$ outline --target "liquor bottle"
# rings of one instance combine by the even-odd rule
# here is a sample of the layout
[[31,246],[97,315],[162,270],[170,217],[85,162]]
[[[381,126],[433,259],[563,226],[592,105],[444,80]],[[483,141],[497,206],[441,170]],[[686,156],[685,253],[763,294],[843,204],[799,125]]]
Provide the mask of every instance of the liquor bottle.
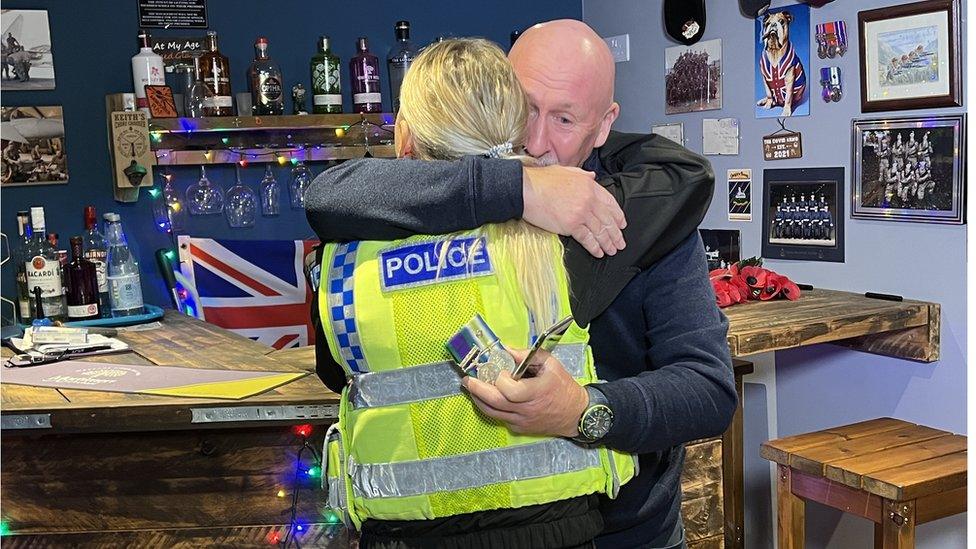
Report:
[[106,239],[108,244],[107,257],[107,276],[110,294],[112,316],[116,317],[142,314],[144,309],[138,264],[132,254],[122,227],[119,214],[114,213],[105,213],[102,218],[106,221]]
[[342,101],[340,77],[340,59],[331,52],[329,36],[319,36],[318,45],[318,52],[312,57],[310,62],[313,99],[313,114],[342,113]]
[[83,240],[81,236],[70,237],[70,244],[72,252],[72,260],[68,265],[66,270],[68,275],[69,284],[67,298],[67,316],[71,321],[96,319],[100,317],[98,284],[95,264],[83,257]]
[[104,236],[98,229],[95,208],[89,205],[84,208],[84,219],[86,230],[83,236],[83,257],[95,265],[96,273],[96,283],[99,296],[99,311],[103,317],[109,317],[111,310],[110,297],[107,276],[107,244]]
[[250,88],[252,97],[252,111],[254,115],[282,115],[284,110],[282,75],[278,65],[268,56],[268,39],[259,36],[255,44],[255,58],[249,69]]
[[42,310],[34,313],[36,318],[50,318],[54,320],[63,320],[65,316],[64,296],[61,267],[57,251],[53,248],[46,238],[46,227],[43,207],[32,207],[30,211],[32,228],[32,235],[26,246],[24,256],[26,284],[29,292],[35,295],[39,289]]
[[378,58],[369,52],[367,38],[359,37],[357,43],[357,55],[350,60],[350,70],[352,93],[353,112],[360,113],[381,112],[382,108]]
[[391,48],[387,60],[389,72],[391,96],[393,112],[399,112],[399,94],[404,76],[418,53],[409,39],[410,26],[408,21],[398,21],[394,26],[396,41],[395,45]]
[[17,211],[18,233],[20,237],[20,241],[16,250],[14,259],[17,266],[16,279],[18,298],[18,310],[21,323],[30,323],[31,317],[31,297],[27,287],[25,256],[26,249],[31,236],[31,231],[30,220],[28,211]]
[[219,52],[217,44],[217,32],[210,29],[207,33],[206,51],[200,56],[201,74],[206,89],[205,96],[204,116],[233,116],[233,108],[229,62],[228,58]]
[[164,63],[162,57],[152,51],[149,32],[141,29],[139,35],[140,51],[131,60],[135,96],[137,106],[149,115],[148,104],[145,91],[145,85],[165,85]]
[[67,295],[68,282],[65,269],[68,263],[68,251],[59,247],[59,234],[51,232],[47,236],[48,243],[56,250],[61,271],[62,289],[62,295]]

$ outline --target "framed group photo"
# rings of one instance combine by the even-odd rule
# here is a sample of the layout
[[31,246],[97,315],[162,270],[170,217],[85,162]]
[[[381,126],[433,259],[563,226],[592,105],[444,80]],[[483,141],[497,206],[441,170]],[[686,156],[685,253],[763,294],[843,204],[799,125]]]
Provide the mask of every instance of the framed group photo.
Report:
[[673,114],[718,109],[722,109],[722,47],[720,38],[699,42],[691,46],[673,46],[665,49],[665,59],[666,73],[665,78],[666,114]]
[[965,142],[965,114],[903,118],[855,119],[852,126],[852,218],[951,224],[964,224],[966,219],[965,200],[966,189]]
[[962,101],[961,70],[961,50],[958,0],[929,0],[920,2],[858,12],[861,83],[861,111],[868,112],[960,106]]
[[833,262],[845,262],[844,233],[844,167],[827,167],[822,168],[769,169],[763,170],[763,210],[762,215],[763,231],[762,256],[771,259],[788,259]]

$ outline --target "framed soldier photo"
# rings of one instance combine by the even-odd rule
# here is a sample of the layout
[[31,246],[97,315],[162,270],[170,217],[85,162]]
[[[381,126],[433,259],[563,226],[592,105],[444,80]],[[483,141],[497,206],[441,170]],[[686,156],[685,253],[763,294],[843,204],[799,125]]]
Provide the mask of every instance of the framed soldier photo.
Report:
[[948,224],[964,224],[966,217],[965,114],[887,119],[855,119],[852,124],[852,218]]
[[722,47],[720,38],[699,42],[691,46],[673,46],[665,49],[665,92],[666,98],[665,113],[669,114],[722,109]]
[[858,12],[861,83],[861,111],[868,112],[958,106],[962,105],[961,65],[960,12],[957,0],[929,0],[919,2]]
[[827,167],[823,168],[769,169],[763,171],[763,196],[762,221],[763,233],[762,256],[769,259],[785,259],[832,262],[844,262],[844,203],[842,199],[844,186],[844,167]]

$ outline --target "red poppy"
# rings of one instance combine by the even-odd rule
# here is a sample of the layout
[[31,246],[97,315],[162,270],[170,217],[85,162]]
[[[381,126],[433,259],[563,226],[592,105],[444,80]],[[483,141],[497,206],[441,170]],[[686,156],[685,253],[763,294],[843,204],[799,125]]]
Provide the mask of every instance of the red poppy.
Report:
[[738,288],[729,283],[729,281],[724,279],[713,279],[712,284],[716,297],[716,301],[719,307],[723,308],[739,302],[742,298]]
[[783,287],[780,293],[782,296],[789,300],[796,300],[801,296],[801,292],[797,284],[785,277],[781,277],[784,279],[783,283]]
[[732,277],[729,281],[731,285],[737,288],[741,297],[739,302],[744,302],[748,300],[751,294],[751,290],[743,277],[740,275]]
[[762,301],[766,301],[774,299],[779,296],[785,284],[789,280],[784,276],[771,272],[766,276],[766,285],[759,295],[759,299]]

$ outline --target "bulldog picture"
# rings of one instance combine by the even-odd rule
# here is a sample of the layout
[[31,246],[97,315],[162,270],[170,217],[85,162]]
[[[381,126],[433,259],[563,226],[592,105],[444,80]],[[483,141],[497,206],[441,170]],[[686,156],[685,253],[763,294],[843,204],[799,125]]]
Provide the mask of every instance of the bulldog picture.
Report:
[[[797,8],[809,10],[806,6],[798,5],[779,11],[766,13],[757,23],[758,74],[757,81],[757,115],[761,117],[768,116],[788,116],[808,114],[808,94],[805,61],[808,57],[809,47],[808,10],[802,13],[804,21],[798,21],[799,16],[794,12]],[[791,38],[791,26],[797,35]]]

